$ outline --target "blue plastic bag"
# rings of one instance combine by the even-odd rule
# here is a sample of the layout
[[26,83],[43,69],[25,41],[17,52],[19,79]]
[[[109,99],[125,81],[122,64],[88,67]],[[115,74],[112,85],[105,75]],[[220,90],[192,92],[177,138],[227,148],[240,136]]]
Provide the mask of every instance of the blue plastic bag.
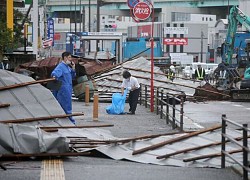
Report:
[[112,96],[112,104],[110,105],[106,108],[106,112],[109,114],[124,114],[125,112],[124,113],[125,105],[126,97],[128,90],[125,90],[123,95],[120,93],[114,93]]

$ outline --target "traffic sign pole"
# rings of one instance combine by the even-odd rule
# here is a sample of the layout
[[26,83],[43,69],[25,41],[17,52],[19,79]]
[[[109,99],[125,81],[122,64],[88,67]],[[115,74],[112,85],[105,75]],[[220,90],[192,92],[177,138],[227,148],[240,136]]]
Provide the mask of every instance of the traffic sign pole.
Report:
[[154,80],[153,82],[154,76],[154,9],[153,5],[150,0],[146,0],[146,2],[142,2],[134,3],[138,1],[136,0],[127,0],[129,8],[130,6],[130,11],[133,19],[137,22],[142,21],[147,19],[151,16],[152,17],[151,42],[151,78],[150,85],[151,89],[150,90],[151,95],[150,96],[150,109],[152,113],[154,110]]

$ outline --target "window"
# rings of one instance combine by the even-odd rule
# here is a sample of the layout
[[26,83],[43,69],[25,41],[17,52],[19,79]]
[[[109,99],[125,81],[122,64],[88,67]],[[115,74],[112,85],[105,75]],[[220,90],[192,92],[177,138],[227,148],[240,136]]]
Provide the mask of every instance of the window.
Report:
[[191,18],[189,13],[174,12],[173,13],[172,11],[171,16],[172,21],[190,21]]

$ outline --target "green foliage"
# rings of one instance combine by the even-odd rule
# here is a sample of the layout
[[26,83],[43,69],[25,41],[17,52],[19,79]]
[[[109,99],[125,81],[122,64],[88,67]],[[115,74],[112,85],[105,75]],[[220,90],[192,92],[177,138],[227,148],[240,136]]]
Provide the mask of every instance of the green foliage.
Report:
[[12,30],[7,28],[6,24],[6,20],[5,20],[2,18],[0,18],[0,57],[2,57],[3,53],[8,49],[13,47],[13,35],[12,37],[13,32]]
[[14,24],[13,31],[6,26],[6,10],[5,8],[1,11],[0,16],[0,60],[1,58],[5,52],[10,51],[18,47],[23,46],[23,41],[24,43],[23,36],[23,31],[22,33],[23,27],[21,27],[21,23],[24,17],[24,15],[20,12],[16,10],[14,10]]

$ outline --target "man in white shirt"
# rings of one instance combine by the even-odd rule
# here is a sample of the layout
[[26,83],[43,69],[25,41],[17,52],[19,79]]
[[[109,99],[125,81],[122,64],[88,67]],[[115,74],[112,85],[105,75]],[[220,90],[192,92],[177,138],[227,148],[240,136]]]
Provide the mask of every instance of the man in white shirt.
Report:
[[4,55],[2,62],[0,62],[0,69],[8,70],[10,68],[9,65],[9,61],[7,57],[5,56]]
[[129,114],[134,115],[136,110],[139,96],[140,92],[140,86],[138,82],[137,78],[131,76],[130,72],[126,71],[124,71],[123,74],[123,78],[124,78],[121,86],[122,96],[124,92],[124,89],[128,89],[130,91],[128,99],[129,107],[129,113],[126,114]]

